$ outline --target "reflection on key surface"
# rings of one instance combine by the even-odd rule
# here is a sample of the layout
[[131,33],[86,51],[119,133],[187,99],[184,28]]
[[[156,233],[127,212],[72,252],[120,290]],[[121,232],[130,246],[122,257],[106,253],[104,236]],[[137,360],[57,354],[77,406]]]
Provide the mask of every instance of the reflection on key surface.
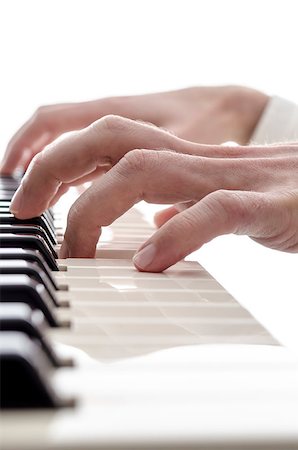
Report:
[[114,259],[114,268],[110,259],[101,258],[96,260],[69,259],[63,262],[67,267],[67,271],[56,275],[57,282],[68,283],[72,306],[69,312],[73,328],[69,334],[59,330],[51,331],[53,337],[59,342],[76,346],[98,360],[111,360],[144,354],[175,346],[186,345],[225,343],[253,343],[276,344],[276,342],[251,315],[234,300],[232,296],[197,263],[182,261],[163,273],[158,274],[137,272],[130,259]]
[[[24,308],[24,304],[6,303],[0,312],[0,321],[9,333],[21,333],[16,345],[12,345],[13,339],[9,338],[9,343],[0,356],[8,357],[25,363],[11,374],[6,369],[6,399],[13,402],[15,376],[22,376],[18,387],[31,396],[19,400],[28,408],[34,401],[38,411],[4,413],[5,430],[4,449],[29,449],[52,448],[58,450],[69,448],[86,448],[126,447],[144,448],[148,436],[156,436],[156,448],[163,446],[185,448],[180,436],[193,436],[193,442],[187,441],[193,449],[204,442],[201,437],[215,436],[218,442],[226,442],[227,429],[244,415],[242,436],[248,436],[246,424],[255,419],[252,430],[258,429],[260,423],[266,426],[266,414],[274,399],[276,412],[293,410],[294,400],[287,386],[294,384],[294,371],[283,367],[286,381],[282,386],[275,366],[265,360],[269,350],[279,350],[277,343],[261,325],[243,308],[197,263],[183,261],[161,274],[138,273],[131,262],[131,257],[141,242],[155,231],[146,224],[139,212],[133,209],[114,223],[110,230],[105,230],[97,250],[98,260],[70,259],[55,264],[68,270],[54,273],[58,286],[68,285],[69,291],[60,290],[52,283],[59,307],[51,302],[59,327],[42,329],[36,323],[36,314],[42,318],[42,304]],[[40,255],[36,250],[24,250],[25,241],[20,239],[17,251],[21,259],[31,264],[14,264],[16,252],[12,249],[5,251],[5,257],[12,262],[3,272],[18,274],[21,265],[26,268],[26,276],[32,276],[32,262],[40,270],[47,266],[35,256]],[[65,395],[76,398],[78,404],[72,408],[47,410],[44,414],[40,408],[57,406],[56,399],[62,400]],[[265,349],[256,364],[248,358],[253,347],[257,350]],[[46,212],[46,220],[59,226],[66,224],[62,216],[54,220],[51,212]],[[61,367],[61,357],[75,359],[75,368]],[[32,377],[24,384],[23,370],[24,364],[30,367]],[[53,359],[49,369],[45,356],[58,355],[57,365]],[[62,328],[60,323],[69,320],[71,329]],[[35,273],[35,278],[40,286],[45,279]],[[275,419],[274,430],[278,429],[282,421]],[[214,410],[221,420],[214,420]],[[60,307],[69,301],[70,308]],[[46,402],[38,403],[43,394]],[[176,432],[181,441],[176,441]]]

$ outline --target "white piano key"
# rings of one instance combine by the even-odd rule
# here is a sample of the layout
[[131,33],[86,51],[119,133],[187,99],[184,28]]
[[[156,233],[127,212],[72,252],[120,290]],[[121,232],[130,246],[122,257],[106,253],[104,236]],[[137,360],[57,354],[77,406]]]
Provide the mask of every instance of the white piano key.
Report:
[[[173,303],[169,305],[166,302],[153,304],[132,302],[95,302],[73,301],[71,310],[67,309],[63,310],[67,316],[73,317],[77,316],[82,317],[86,316],[95,317],[100,321],[101,318],[125,318],[130,317],[139,318],[148,318],[164,316],[170,319],[192,318],[194,321],[202,319],[211,321],[218,318],[223,320],[247,318],[251,318],[251,314],[236,304],[226,307],[220,306],[214,306],[191,303],[186,305]],[[58,312],[61,313],[61,307]]]
[[[59,308],[57,316],[71,319],[71,329],[50,329],[47,337],[67,354],[73,355],[78,363],[74,369],[60,369],[54,379],[55,386],[61,394],[74,394],[79,402],[75,408],[48,412],[5,413],[1,419],[4,429],[3,450],[38,450],[42,448],[88,450],[110,448],[125,449],[182,448],[210,448],[218,450],[218,445],[228,448],[239,442],[238,449],[248,444],[257,449],[263,444],[272,450],[286,449],[292,437],[295,444],[298,440],[298,432],[295,426],[298,389],[297,365],[275,357],[267,358],[271,346],[280,351],[277,341],[215,280],[196,262],[182,261],[160,274],[139,273],[134,267],[131,258],[142,241],[156,230],[147,224],[139,211],[133,210],[117,220],[111,228],[104,229],[97,251],[98,259],[67,259],[58,261],[67,271],[55,274],[57,281],[70,287],[68,292],[58,292],[58,298],[69,298],[70,308]],[[255,447],[250,437],[257,436]],[[257,353],[259,360],[251,358]]]
[[117,277],[119,278],[156,279],[179,279],[177,280],[185,279],[194,281],[200,278],[212,278],[210,274],[201,269],[196,270],[182,271],[173,270],[161,273],[146,273],[137,271],[137,269],[129,267],[120,267],[116,269],[112,267],[76,267],[68,266],[67,270],[67,274],[58,272],[55,274],[56,278],[62,277],[67,278],[76,277],[85,278],[83,277],[104,278],[115,278],[117,270]]
[[138,246],[133,246],[135,247],[129,249],[123,248],[125,249],[113,248],[97,248],[96,251],[96,255],[95,253],[96,258],[104,258],[117,259],[121,258],[126,259],[132,259],[137,250]]
[[[132,268],[135,270],[133,263],[130,258],[126,259],[120,258],[121,259],[115,258],[111,259],[111,258],[106,259],[104,258],[97,259],[75,258],[69,258],[64,260],[57,260],[57,262],[68,266],[69,267],[78,267],[82,268],[99,267],[114,267],[117,269],[121,267]],[[167,270],[163,273],[167,273],[173,270],[186,271],[199,269],[204,270],[202,266],[198,262],[194,261],[180,261]]]

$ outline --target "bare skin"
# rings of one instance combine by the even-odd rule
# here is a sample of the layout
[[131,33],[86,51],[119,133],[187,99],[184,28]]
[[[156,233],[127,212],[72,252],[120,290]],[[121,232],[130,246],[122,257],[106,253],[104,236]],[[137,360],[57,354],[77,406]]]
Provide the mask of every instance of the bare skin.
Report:
[[[151,123],[163,128],[180,137],[193,142],[211,144],[219,144],[226,141],[236,141],[240,144],[247,144],[254,128],[268,100],[268,96],[255,90],[239,86],[224,86],[222,87],[195,87],[169,92],[137,96],[106,98],[88,102],[45,106],[40,107],[33,115],[12,138],[8,145],[5,156],[0,168],[1,173],[10,174],[18,168],[26,170],[34,156],[40,152],[63,133],[84,128],[105,115],[114,114],[137,120]],[[155,219],[156,225],[160,226],[176,212],[176,208],[169,208],[156,214]],[[68,184],[64,182],[53,203],[68,189]],[[106,171],[107,167],[97,168],[98,176]],[[79,178],[77,185],[81,182]]]
[[[96,180],[73,205],[69,212],[67,229],[60,257],[93,257],[102,226],[110,224],[137,202],[143,199],[153,203],[179,203],[179,208],[171,207],[159,217],[159,229],[140,248],[134,259],[136,267],[140,270],[157,272],[165,269],[215,237],[227,233],[246,234],[264,245],[272,248],[290,252],[298,252],[298,146],[294,145],[224,147],[217,145],[205,145],[179,138],[157,127],[116,116],[106,116],[87,127],[52,143],[34,157],[11,206],[12,211],[18,218],[28,218],[39,214],[56,201],[69,185],[75,185],[91,179]],[[105,174],[98,177],[105,170]]]
[[236,86],[227,86],[223,87],[195,87],[169,92],[127,97],[118,97],[101,99],[89,102],[42,106],[32,116],[12,138],[8,144],[4,159],[1,165],[1,173],[11,173],[18,167],[26,168],[34,156],[63,133],[84,128],[104,116],[111,114],[151,123],[159,127],[164,128],[184,139],[199,143],[218,144],[228,141],[235,141],[241,144],[246,144],[268,100],[267,95],[252,89]]

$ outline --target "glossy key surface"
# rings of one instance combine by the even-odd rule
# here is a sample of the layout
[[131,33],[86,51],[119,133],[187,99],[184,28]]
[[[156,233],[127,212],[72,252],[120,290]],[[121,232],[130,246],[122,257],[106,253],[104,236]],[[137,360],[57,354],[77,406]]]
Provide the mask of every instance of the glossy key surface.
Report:
[[55,308],[53,307],[53,303],[44,286],[28,276],[29,275],[12,275],[0,275],[0,302],[7,303],[23,302],[28,304],[34,309],[38,309],[42,311],[46,319],[51,326],[55,327],[59,326],[55,314]]
[[[42,348],[49,359],[51,364],[56,367],[60,365],[59,361],[52,347],[48,341],[45,334],[47,329],[47,325],[44,316],[41,311],[30,308],[29,305],[22,303],[0,303],[0,332],[6,331],[9,332],[22,332],[32,339],[37,341]],[[1,340],[1,333],[0,338]]]
[[54,277],[53,277],[49,267],[42,255],[38,250],[34,250],[19,248],[0,248],[0,260],[21,260],[36,263],[40,269],[46,274],[52,285],[55,290],[59,289],[58,288],[57,284]]
[[54,228],[46,218],[42,216],[29,219],[17,219],[13,214],[9,213],[1,213],[0,216],[0,220],[3,225],[22,225],[26,224],[28,225],[39,226],[44,229],[47,234],[52,241],[53,244],[57,243],[56,242]]
[[45,272],[39,268],[38,264],[34,262],[30,262],[16,259],[16,260],[10,259],[12,260],[0,260],[0,274],[23,275],[27,275],[37,282],[43,284],[48,294],[52,301],[54,306],[59,306],[59,302],[57,300],[54,289],[50,280]]
[[59,403],[50,381],[52,369],[49,361],[42,348],[25,333],[17,332],[1,332],[0,347],[0,353],[1,375],[0,381],[1,385],[1,392],[0,405],[2,409],[21,408],[55,408]]
[[41,253],[51,270],[58,270],[57,264],[55,260],[56,255],[53,255],[47,244],[41,236],[22,235],[6,234],[0,234],[0,247],[11,248],[20,248],[33,250],[37,250]]

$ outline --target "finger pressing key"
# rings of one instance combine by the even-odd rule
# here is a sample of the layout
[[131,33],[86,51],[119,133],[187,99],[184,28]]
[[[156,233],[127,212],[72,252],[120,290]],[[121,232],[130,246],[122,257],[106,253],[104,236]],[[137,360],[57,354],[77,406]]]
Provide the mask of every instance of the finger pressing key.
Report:
[[[144,200],[150,203],[181,203],[185,205],[198,202],[208,194],[223,188],[228,189],[241,188],[249,191],[256,183],[257,171],[253,170],[247,175],[247,165],[239,160],[222,160],[182,154],[166,151],[133,150],[125,155],[114,167],[82,194],[72,207],[69,214],[65,238],[59,257],[94,257],[97,242],[101,232],[101,227],[109,225],[140,200]],[[182,213],[179,213],[168,221],[169,223]],[[189,239],[188,232],[184,238]]]

